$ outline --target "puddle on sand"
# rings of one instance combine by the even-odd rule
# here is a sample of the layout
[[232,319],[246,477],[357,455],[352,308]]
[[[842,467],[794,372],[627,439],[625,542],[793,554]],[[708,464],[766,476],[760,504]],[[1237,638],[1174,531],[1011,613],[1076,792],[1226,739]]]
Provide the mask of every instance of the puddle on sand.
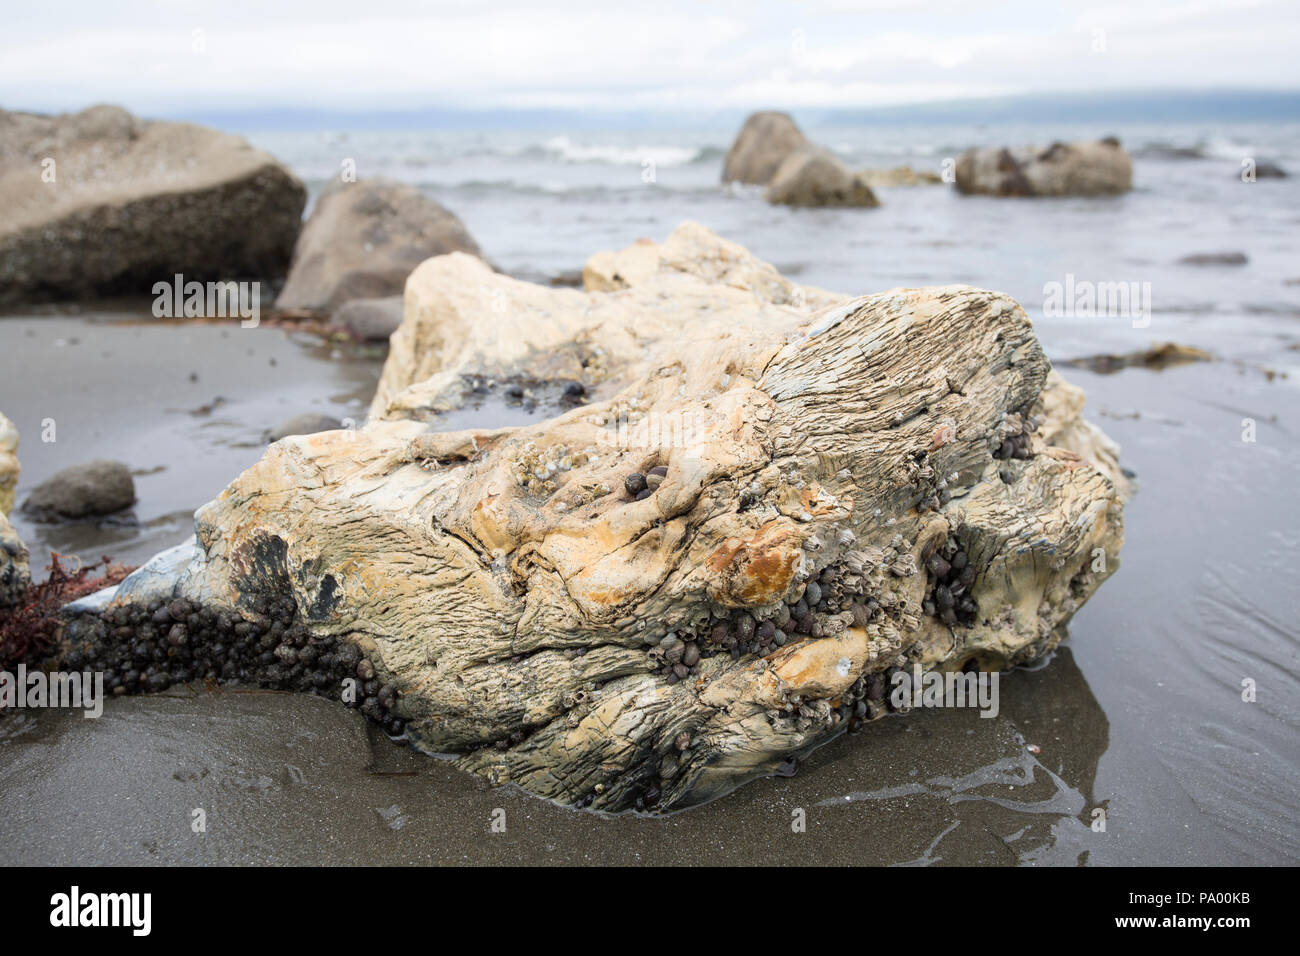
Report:
[[76,555],[89,564],[105,555],[136,565],[193,534],[193,512],[259,458],[265,446],[263,432],[289,417],[306,412],[364,419],[383,362],[368,350],[335,348],[312,335],[268,327],[243,329],[237,322],[184,324],[139,321],[139,311],[119,311],[0,319],[0,339],[4,344],[0,407],[19,429],[22,471],[16,497],[19,504],[35,486],[59,470],[97,458],[121,459],[133,471],[138,501],[131,510],[100,519],[49,524],[32,521],[16,507],[10,518],[31,552],[33,569],[43,571],[50,551]]

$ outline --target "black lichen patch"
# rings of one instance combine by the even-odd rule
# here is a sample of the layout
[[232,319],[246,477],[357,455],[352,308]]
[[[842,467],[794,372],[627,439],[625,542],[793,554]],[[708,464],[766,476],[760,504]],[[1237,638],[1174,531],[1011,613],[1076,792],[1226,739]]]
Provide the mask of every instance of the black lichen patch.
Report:
[[310,620],[319,621],[326,619],[341,602],[343,596],[335,578],[327,573],[323,578],[317,595],[307,610],[307,616]]
[[288,569],[288,546],[284,539],[277,535],[259,534],[252,537],[247,545],[242,548],[234,564],[239,570],[235,582],[237,590],[242,594],[287,593],[291,587]]

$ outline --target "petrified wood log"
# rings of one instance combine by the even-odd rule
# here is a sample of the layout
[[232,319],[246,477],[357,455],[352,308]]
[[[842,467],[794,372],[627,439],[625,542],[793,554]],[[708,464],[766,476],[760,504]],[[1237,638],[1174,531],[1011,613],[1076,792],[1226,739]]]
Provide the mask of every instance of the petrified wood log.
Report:
[[[1117,564],[1124,485],[1111,443],[1079,417],[1083,395],[1054,376],[1022,309],[1005,295],[964,286],[892,291],[850,299],[798,288],[741,248],[687,223],[659,248],[659,267],[602,294],[536,287],[496,274],[473,257],[455,254],[427,261],[408,280],[405,317],[366,428],[283,439],[196,515],[197,545],[138,573],[113,598],[119,607],[172,595],[255,619],[274,601],[290,600],[312,641],[359,645],[416,747],[457,754],[462,768],[553,798],[608,810],[686,806],[717,795],[878,711],[880,676],[892,666],[1003,668],[1041,655],[1060,640],[1061,626]],[[590,401],[528,427],[438,433],[435,418],[480,377],[581,380]]]

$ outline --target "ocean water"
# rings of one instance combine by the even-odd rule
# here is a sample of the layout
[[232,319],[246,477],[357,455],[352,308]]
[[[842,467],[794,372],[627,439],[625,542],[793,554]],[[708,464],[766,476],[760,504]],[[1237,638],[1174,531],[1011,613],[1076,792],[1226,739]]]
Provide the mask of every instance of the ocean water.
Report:
[[[897,287],[966,283],[1007,292],[1023,303],[1053,358],[1137,347],[1161,338],[1220,345],[1242,360],[1275,359],[1275,319],[1300,318],[1300,276],[1300,123],[1159,124],[808,128],[804,132],[857,168],[906,166],[938,172],[968,146],[1037,143],[1115,135],[1136,155],[1134,191],[1116,199],[1046,199],[1020,203],[959,195],[950,186],[880,188],[881,207],[871,210],[808,210],[770,206],[755,188],[728,188],[720,185],[721,164],[736,129],[593,132],[254,132],[249,138],[290,165],[315,193],[350,160],[360,177],[383,176],[414,184],[458,214],[496,265],[522,278],[545,279],[574,273],[592,252],[626,246],[641,236],[660,241],[679,223],[690,218],[752,250],[796,281],[854,295]],[[1043,321],[1044,285],[1070,276],[1089,282],[1148,282],[1154,321],[1145,329],[1117,319]],[[1184,255],[1240,251],[1250,258],[1246,267],[1210,269],[1181,265]],[[1291,179],[1241,181],[1243,159],[1275,162],[1292,173]],[[1169,158],[1174,151],[1192,152],[1198,158]]]
[[[967,283],[1011,293],[1024,305],[1054,362],[1171,341],[1208,350],[1215,359],[1158,372],[1136,367],[1111,375],[1060,366],[1088,395],[1088,415],[1123,446],[1122,463],[1137,475],[1120,568],[1073,619],[1068,640],[1048,666],[1007,677],[999,720],[924,711],[880,721],[815,753],[796,778],[762,780],[704,807],[663,820],[578,814],[513,792],[484,791],[477,780],[376,738],[355,715],[323,702],[274,694],[187,695],[112,701],[103,721],[27,714],[0,727],[0,807],[18,846],[41,846],[40,862],[563,862],[983,864],[1271,864],[1300,862],[1300,333],[1300,123],[811,127],[804,132],[856,166],[935,169],[970,145],[1039,143],[1116,134],[1135,155],[1134,191],[1109,199],[1005,200],[960,196],[949,186],[880,189],[877,210],[798,210],[767,205],[757,189],[721,186],[721,161],[736,130],[252,132],[249,137],[290,165],[316,194],[350,159],[361,177],[383,175],[415,184],[458,214],[500,269],[538,282],[573,276],[592,252],[663,237],[688,218],[746,246],[799,282],[857,295],[902,286]],[[355,415],[373,386],[378,364],[269,327],[249,339],[228,329],[125,322],[139,307],[0,320],[10,367],[0,404],[23,432],[21,496],[57,468],[96,456],[125,457],[139,470],[138,526],[18,528],[35,550],[140,560],[187,533],[188,514],[260,454],[262,429],[299,410]],[[1149,314],[1062,317],[1046,309],[1051,283],[1133,283],[1149,291]],[[204,843],[176,838],[161,807],[226,806],[230,817]],[[1245,158],[1278,163],[1292,178],[1241,181]],[[493,842],[483,821],[498,806],[511,818],[510,840]],[[1186,265],[1184,256],[1241,252],[1241,265]],[[48,415],[74,440],[45,446],[35,436]],[[326,836],[283,825],[287,817],[328,821]],[[807,810],[808,833],[790,833],[793,808]],[[10,849],[4,862],[37,861]]]

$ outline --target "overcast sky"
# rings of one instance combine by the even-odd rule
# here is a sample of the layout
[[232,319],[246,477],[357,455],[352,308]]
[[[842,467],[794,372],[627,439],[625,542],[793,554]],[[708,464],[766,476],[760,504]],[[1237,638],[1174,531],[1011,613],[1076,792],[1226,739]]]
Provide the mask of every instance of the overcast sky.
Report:
[[59,111],[115,101],[137,112],[168,115],[198,110],[303,107],[320,109],[495,108],[667,109],[858,107],[1033,92],[1149,88],[1300,89],[1300,0],[1208,0],[1197,2],[1011,0],[1004,3],[880,0],[811,0],[805,3],[551,0],[537,2],[322,0],[192,2],[188,0],[21,0],[7,4],[0,25],[0,107]]

